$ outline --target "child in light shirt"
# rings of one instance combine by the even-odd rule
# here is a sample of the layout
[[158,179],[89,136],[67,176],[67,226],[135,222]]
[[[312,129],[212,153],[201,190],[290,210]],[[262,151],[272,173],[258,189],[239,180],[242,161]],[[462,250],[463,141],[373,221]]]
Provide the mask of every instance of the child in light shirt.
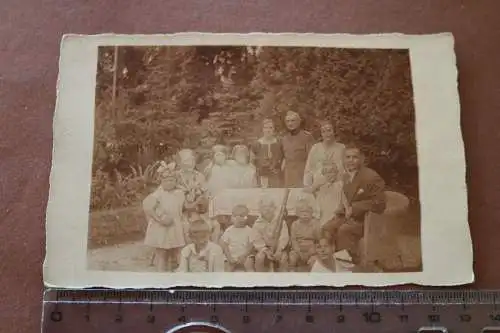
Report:
[[289,255],[289,263],[290,271],[296,271],[301,268],[306,267],[308,272],[314,259],[315,249],[315,245],[321,235],[321,229],[318,220],[313,218],[313,209],[311,205],[307,200],[302,199],[297,202],[296,208],[297,220],[294,221],[291,226],[291,244],[292,248]]
[[178,272],[188,272],[192,273],[205,272],[224,272],[224,254],[222,248],[217,244],[211,241],[210,242],[211,227],[201,217],[190,222],[189,227],[189,236],[192,242],[183,248],[180,255],[180,262]]
[[243,269],[248,272],[255,271],[255,253],[261,250],[265,247],[265,243],[259,236],[247,223],[248,213],[249,213],[248,208],[244,205],[236,205],[233,209],[231,219],[232,225],[225,230],[220,243],[227,260],[227,268],[226,270],[231,272]]

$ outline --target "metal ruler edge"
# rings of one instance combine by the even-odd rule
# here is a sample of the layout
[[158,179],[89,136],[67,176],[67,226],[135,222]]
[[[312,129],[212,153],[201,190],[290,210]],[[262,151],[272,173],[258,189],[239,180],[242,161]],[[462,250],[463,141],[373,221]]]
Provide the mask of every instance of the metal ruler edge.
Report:
[[[140,330],[144,332],[166,332],[191,333],[180,329],[187,326],[216,325],[220,330],[202,332],[253,332],[257,329],[263,332],[298,331],[323,332],[329,329],[339,333],[355,331],[380,332],[500,332],[500,310],[497,306],[500,290],[437,290],[409,289],[403,290],[371,289],[349,290],[327,289],[192,289],[120,289],[85,289],[81,290],[49,289],[45,290],[42,323],[43,333],[58,333],[83,328],[93,332],[130,332]],[[280,320],[286,326],[279,326]],[[97,310],[90,310],[95,306]]]
[[452,304],[456,305],[465,304],[487,304],[496,305],[500,298],[500,290],[428,290],[416,289],[394,290],[367,289],[355,290],[309,289],[174,289],[83,289],[79,290],[67,289],[47,289],[44,293],[44,303],[141,303],[186,304],[278,304],[301,305],[313,304],[318,305],[353,304],[365,305],[374,304]]

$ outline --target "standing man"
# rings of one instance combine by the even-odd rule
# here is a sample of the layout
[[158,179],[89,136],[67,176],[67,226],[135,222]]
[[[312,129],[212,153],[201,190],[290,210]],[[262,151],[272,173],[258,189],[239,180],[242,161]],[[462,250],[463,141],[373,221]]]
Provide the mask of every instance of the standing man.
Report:
[[367,212],[372,212],[380,214],[384,212],[386,206],[385,191],[385,182],[375,171],[363,165],[363,157],[360,149],[356,146],[350,145],[345,148],[344,155],[344,163],[346,171],[343,188],[348,207],[347,211],[341,213],[339,217],[328,222],[323,227],[328,233],[336,238],[337,251],[344,249],[348,250],[355,263],[359,263],[361,254],[359,243],[364,234],[364,223]]
[[293,188],[299,188],[303,187],[304,171],[309,152],[314,143],[314,139],[310,133],[300,128],[301,122],[301,118],[299,114],[290,110],[286,115],[285,122],[288,132],[282,139],[282,145],[284,156],[284,187]]

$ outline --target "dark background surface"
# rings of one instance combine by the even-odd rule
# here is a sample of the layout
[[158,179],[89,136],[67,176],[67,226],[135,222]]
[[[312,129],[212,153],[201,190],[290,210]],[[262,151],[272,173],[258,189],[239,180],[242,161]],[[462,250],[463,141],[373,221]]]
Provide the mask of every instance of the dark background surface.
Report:
[[65,33],[163,33],[185,31],[228,32],[274,32],[369,33],[386,32],[419,33],[451,32],[455,35],[462,111],[462,122],[468,166],[469,218],[474,242],[476,281],[471,288],[500,288],[500,273],[498,262],[500,251],[499,231],[500,203],[500,151],[498,147],[500,116],[500,1],[496,0],[390,0],[339,1],[335,0],[293,1],[220,1],[202,0],[164,1],[32,0],[7,0],[2,2],[0,13],[0,286],[0,332],[39,332],[42,292],[41,266],[44,248],[44,218],[49,182],[52,142],[52,117],[56,94],[57,67],[60,38]]

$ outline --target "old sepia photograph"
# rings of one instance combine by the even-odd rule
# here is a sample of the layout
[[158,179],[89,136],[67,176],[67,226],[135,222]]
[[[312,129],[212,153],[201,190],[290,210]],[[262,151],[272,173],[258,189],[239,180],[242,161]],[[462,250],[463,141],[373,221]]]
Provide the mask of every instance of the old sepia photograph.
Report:
[[96,82],[94,145],[88,257],[90,269],[113,270],[183,272],[312,272],[392,272],[421,270],[418,164],[415,135],[415,119],[409,50],[388,50],[308,47],[203,46],[104,47],[99,48]]
[[[419,283],[418,278],[397,279],[426,273],[429,267],[423,252],[440,251],[438,247],[427,249],[426,232],[455,233],[464,258],[462,280],[472,279],[471,252],[468,230],[463,153],[457,112],[452,95],[449,110],[444,101],[442,105],[443,129],[425,129],[427,122],[439,123],[440,114],[424,119],[418,98],[426,99],[425,85],[435,78],[427,76],[423,91],[416,89],[416,78],[421,70],[411,43],[377,46],[376,36],[368,37],[376,43],[356,43],[351,47],[343,43],[289,43],[293,35],[284,43],[262,43],[262,38],[226,39],[235,43],[147,43],[146,36],[106,43],[106,37],[91,46],[95,55],[93,70],[80,84],[93,80],[92,91],[84,102],[89,111],[79,131],[89,124],[86,147],[72,153],[87,155],[87,201],[76,203],[86,218],[79,227],[79,269],[92,274],[124,276],[158,276],[158,283],[104,282],[92,286],[163,286],[186,285],[217,286],[255,286],[263,283],[251,281],[254,275],[271,285],[317,284],[338,285],[358,284],[381,285],[405,282]],[[424,209],[447,200],[457,207],[456,213],[445,212],[456,221],[441,220],[440,213]],[[457,183],[447,189],[429,182],[429,173],[448,173]],[[449,88],[456,89],[456,75],[451,72],[450,86],[441,89],[445,97]],[[426,44],[447,45],[447,36],[439,36]],[[456,200],[446,193],[454,187],[461,189]],[[434,148],[426,156],[422,156],[423,146]],[[439,135],[445,141],[432,143]],[[458,171],[441,169],[445,165]]]

